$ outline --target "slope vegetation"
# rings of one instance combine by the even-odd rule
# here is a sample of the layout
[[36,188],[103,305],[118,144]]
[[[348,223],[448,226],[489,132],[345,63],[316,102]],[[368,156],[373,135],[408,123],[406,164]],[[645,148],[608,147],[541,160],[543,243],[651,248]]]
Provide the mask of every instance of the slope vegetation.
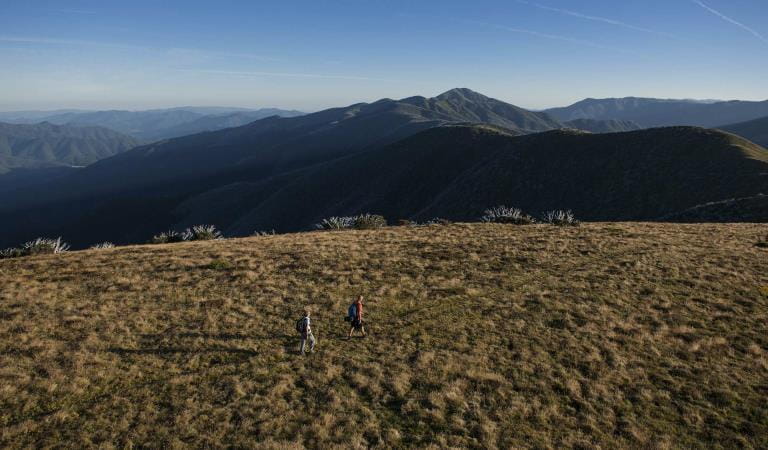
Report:
[[[0,443],[4,447],[95,447],[380,448],[437,446],[459,448],[679,448],[768,446],[768,410],[765,403],[768,374],[768,256],[753,243],[766,232],[765,226],[644,224],[590,224],[569,230],[546,226],[465,225],[391,228],[365,232],[316,233],[71,253],[66,255],[0,261]],[[346,341],[347,323],[341,321],[352,296],[364,293],[370,336]],[[305,307],[311,308],[318,345],[316,353],[303,358],[298,355],[294,323]]]

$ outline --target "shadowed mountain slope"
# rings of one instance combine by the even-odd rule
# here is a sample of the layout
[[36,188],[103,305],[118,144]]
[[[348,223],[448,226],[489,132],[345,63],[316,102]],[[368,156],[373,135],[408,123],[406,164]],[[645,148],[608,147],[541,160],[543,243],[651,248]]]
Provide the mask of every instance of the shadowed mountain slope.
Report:
[[480,216],[484,208],[498,204],[515,205],[535,214],[548,209],[570,208],[585,220],[649,220],[702,203],[768,191],[768,151],[736,137],[712,130],[679,127],[600,135],[569,131],[556,131],[516,137],[484,126],[447,126],[429,130],[385,148],[336,161],[261,183],[228,186],[193,198],[182,204],[175,213],[187,217],[183,224],[219,218],[232,234],[246,234],[258,229],[303,229],[328,216],[368,212],[382,213],[391,219],[408,218],[419,220],[442,217],[458,220],[472,220]]
[[728,123],[733,123],[750,120],[768,115],[768,100],[759,102],[751,101],[729,101],[706,103],[684,100],[673,100],[646,98],[625,97],[627,98],[586,99],[566,107],[547,109],[547,113],[561,121],[569,121],[577,119],[620,120],[628,120],[633,121],[644,127],[653,127],[681,125],[712,127]]
[[719,131],[688,127],[675,127],[606,134],[595,134],[571,130],[559,130],[522,136],[491,126],[453,125],[429,129],[393,144],[260,180],[223,182],[189,195],[173,189],[162,191],[149,190],[59,203],[48,207],[4,213],[0,217],[21,227],[2,234],[18,242],[35,234],[63,235],[77,245],[108,239],[120,242],[141,242],[162,229],[211,222],[232,235],[247,235],[256,230],[273,229],[284,231],[307,229],[324,217],[369,212],[380,213],[392,220],[407,218],[419,220],[441,217],[457,220],[476,220],[486,207],[503,204],[516,206],[534,214],[551,209],[570,208],[583,220],[652,220],[705,203],[768,192],[768,151],[745,140]]
[[768,116],[746,122],[720,126],[716,128],[735,134],[736,134],[764,147],[768,147]]

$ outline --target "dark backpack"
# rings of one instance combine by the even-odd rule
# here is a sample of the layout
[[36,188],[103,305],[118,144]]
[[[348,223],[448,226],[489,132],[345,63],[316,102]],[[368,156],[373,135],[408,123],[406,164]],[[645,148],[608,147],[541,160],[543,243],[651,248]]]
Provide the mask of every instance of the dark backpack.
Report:
[[303,334],[305,331],[305,323],[304,318],[300,319],[296,322],[296,331]]
[[348,316],[350,319],[351,320],[355,320],[357,317],[357,308],[355,303],[354,303],[350,305],[348,309]]

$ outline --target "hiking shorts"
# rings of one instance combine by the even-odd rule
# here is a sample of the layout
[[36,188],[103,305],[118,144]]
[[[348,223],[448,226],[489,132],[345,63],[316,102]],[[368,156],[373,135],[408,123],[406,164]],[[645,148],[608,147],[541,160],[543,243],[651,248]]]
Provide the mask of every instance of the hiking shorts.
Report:
[[360,320],[355,319],[352,321],[352,325],[355,329],[359,329],[358,330],[362,328],[364,323],[362,322],[364,321]]

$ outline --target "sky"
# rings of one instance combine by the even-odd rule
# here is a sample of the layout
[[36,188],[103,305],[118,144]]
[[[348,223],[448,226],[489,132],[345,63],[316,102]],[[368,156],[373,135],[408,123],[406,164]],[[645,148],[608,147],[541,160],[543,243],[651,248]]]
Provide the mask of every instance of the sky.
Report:
[[768,100],[768,0],[505,0],[501,1],[407,0],[298,0],[281,2],[253,0],[54,1],[2,0],[0,4],[0,111],[69,108],[100,109],[141,109],[192,105],[290,108],[309,111],[384,98],[400,98],[416,95],[432,96],[455,87],[466,87],[498,99],[532,109],[566,105],[582,99],[633,96],[675,98]]

